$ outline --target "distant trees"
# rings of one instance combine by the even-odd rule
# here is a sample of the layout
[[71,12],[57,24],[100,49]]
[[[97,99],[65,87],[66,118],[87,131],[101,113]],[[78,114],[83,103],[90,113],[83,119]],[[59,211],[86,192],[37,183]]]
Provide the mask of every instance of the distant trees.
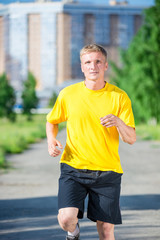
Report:
[[111,63],[114,74],[112,79],[118,86],[126,91],[132,100],[135,117],[138,122],[147,122],[150,118],[155,118],[158,123],[160,123],[160,0],[155,0],[155,6],[149,8],[144,11],[144,23],[137,34],[132,41],[129,47],[126,51],[122,49],[121,53],[122,67],[118,67],[113,63]]
[[54,108],[53,107],[57,99],[57,95],[58,96],[56,92],[54,91],[52,94],[51,98],[49,100],[48,107]]
[[22,93],[22,97],[23,113],[27,115],[28,120],[30,120],[32,119],[32,115],[31,111],[32,109],[37,107],[38,103],[38,101],[39,101],[37,96],[36,95],[36,89],[35,91],[36,84],[36,80],[32,73],[30,72],[29,71],[28,76],[27,80],[24,83],[24,88]]
[[14,112],[13,108],[15,104],[16,100],[16,98],[15,93],[13,88],[10,84],[6,74],[5,73],[0,76],[0,117],[6,117],[10,119],[11,121],[15,121],[16,115]]
[[[16,101],[16,96],[14,88],[11,86],[6,74],[5,73],[1,75],[0,76],[0,117],[6,117],[13,121],[15,121],[16,117],[16,112],[15,114],[14,108]],[[36,95],[36,91],[35,89],[36,85],[36,81],[34,76],[29,71],[27,80],[24,83],[24,88],[22,93],[23,111],[23,113],[27,115],[28,120],[31,120],[32,113],[31,112],[32,109],[37,107],[38,103],[38,98]]]

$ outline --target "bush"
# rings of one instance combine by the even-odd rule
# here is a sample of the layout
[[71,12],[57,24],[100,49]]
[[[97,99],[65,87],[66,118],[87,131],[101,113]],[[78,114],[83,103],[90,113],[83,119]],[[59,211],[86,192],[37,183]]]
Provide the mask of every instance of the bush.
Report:
[[28,76],[27,80],[24,83],[24,89],[22,93],[22,97],[23,103],[22,102],[23,108],[23,113],[27,115],[28,120],[30,120],[32,119],[31,115],[32,117],[32,113],[31,111],[32,109],[37,107],[38,103],[38,96],[37,98],[35,89],[36,85],[36,80],[34,76],[29,71]]
[[27,148],[28,144],[26,140],[23,136],[19,135],[18,136],[15,132],[15,134],[12,134],[8,139],[8,136],[2,145],[1,145],[3,148],[6,154],[7,153],[20,153],[25,149]]
[[16,98],[15,93],[13,88],[10,86],[9,81],[7,78],[6,74],[2,74],[0,77],[0,117],[6,117],[13,121],[15,120],[16,116],[13,110],[14,104],[15,106]]

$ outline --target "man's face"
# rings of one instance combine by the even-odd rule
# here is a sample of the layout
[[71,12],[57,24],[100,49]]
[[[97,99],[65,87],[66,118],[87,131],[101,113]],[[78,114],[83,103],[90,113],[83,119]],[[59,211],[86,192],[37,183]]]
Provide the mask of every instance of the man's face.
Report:
[[104,55],[100,52],[90,52],[92,53],[87,53],[83,55],[82,54],[81,61],[81,68],[83,73],[84,73],[86,80],[96,81],[100,80],[104,80],[104,74],[107,69],[108,65],[108,64],[105,59]]

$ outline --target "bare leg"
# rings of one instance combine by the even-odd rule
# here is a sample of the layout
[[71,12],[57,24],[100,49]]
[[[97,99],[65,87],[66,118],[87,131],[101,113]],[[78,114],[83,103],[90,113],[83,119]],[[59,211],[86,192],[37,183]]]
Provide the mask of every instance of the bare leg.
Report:
[[59,210],[58,218],[59,224],[64,231],[66,231],[73,232],[75,229],[78,222],[78,217],[77,219],[78,211],[79,211],[78,208],[70,207],[68,208],[63,208]]
[[99,239],[102,240],[115,240],[114,235],[114,225],[109,223],[98,221],[97,222],[97,228],[99,235]]

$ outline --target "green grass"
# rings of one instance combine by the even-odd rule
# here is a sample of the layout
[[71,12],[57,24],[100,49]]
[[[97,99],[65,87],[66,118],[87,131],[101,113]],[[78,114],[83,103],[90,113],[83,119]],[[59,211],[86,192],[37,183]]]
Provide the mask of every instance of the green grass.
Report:
[[[17,116],[17,120],[14,124],[8,120],[4,118],[0,119],[0,167],[6,167],[5,155],[8,153],[12,154],[16,153],[20,153],[24,151],[24,150],[28,148],[29,144],[37,142],[46,137],[45,127],[46,121],[46,115],[34,115],[33,117],[33,121],[27,121],[25,116],[23,115],[19,115]],[[63,122],[61,125],[60,123],[59,129],[61,130],[65,125]]]
[[153,140],[160,141],[160,125],[154,125],[156,126],[148,125],[139,125],[137,126],[136,127],[136,132],[139,137],[143,140]]

